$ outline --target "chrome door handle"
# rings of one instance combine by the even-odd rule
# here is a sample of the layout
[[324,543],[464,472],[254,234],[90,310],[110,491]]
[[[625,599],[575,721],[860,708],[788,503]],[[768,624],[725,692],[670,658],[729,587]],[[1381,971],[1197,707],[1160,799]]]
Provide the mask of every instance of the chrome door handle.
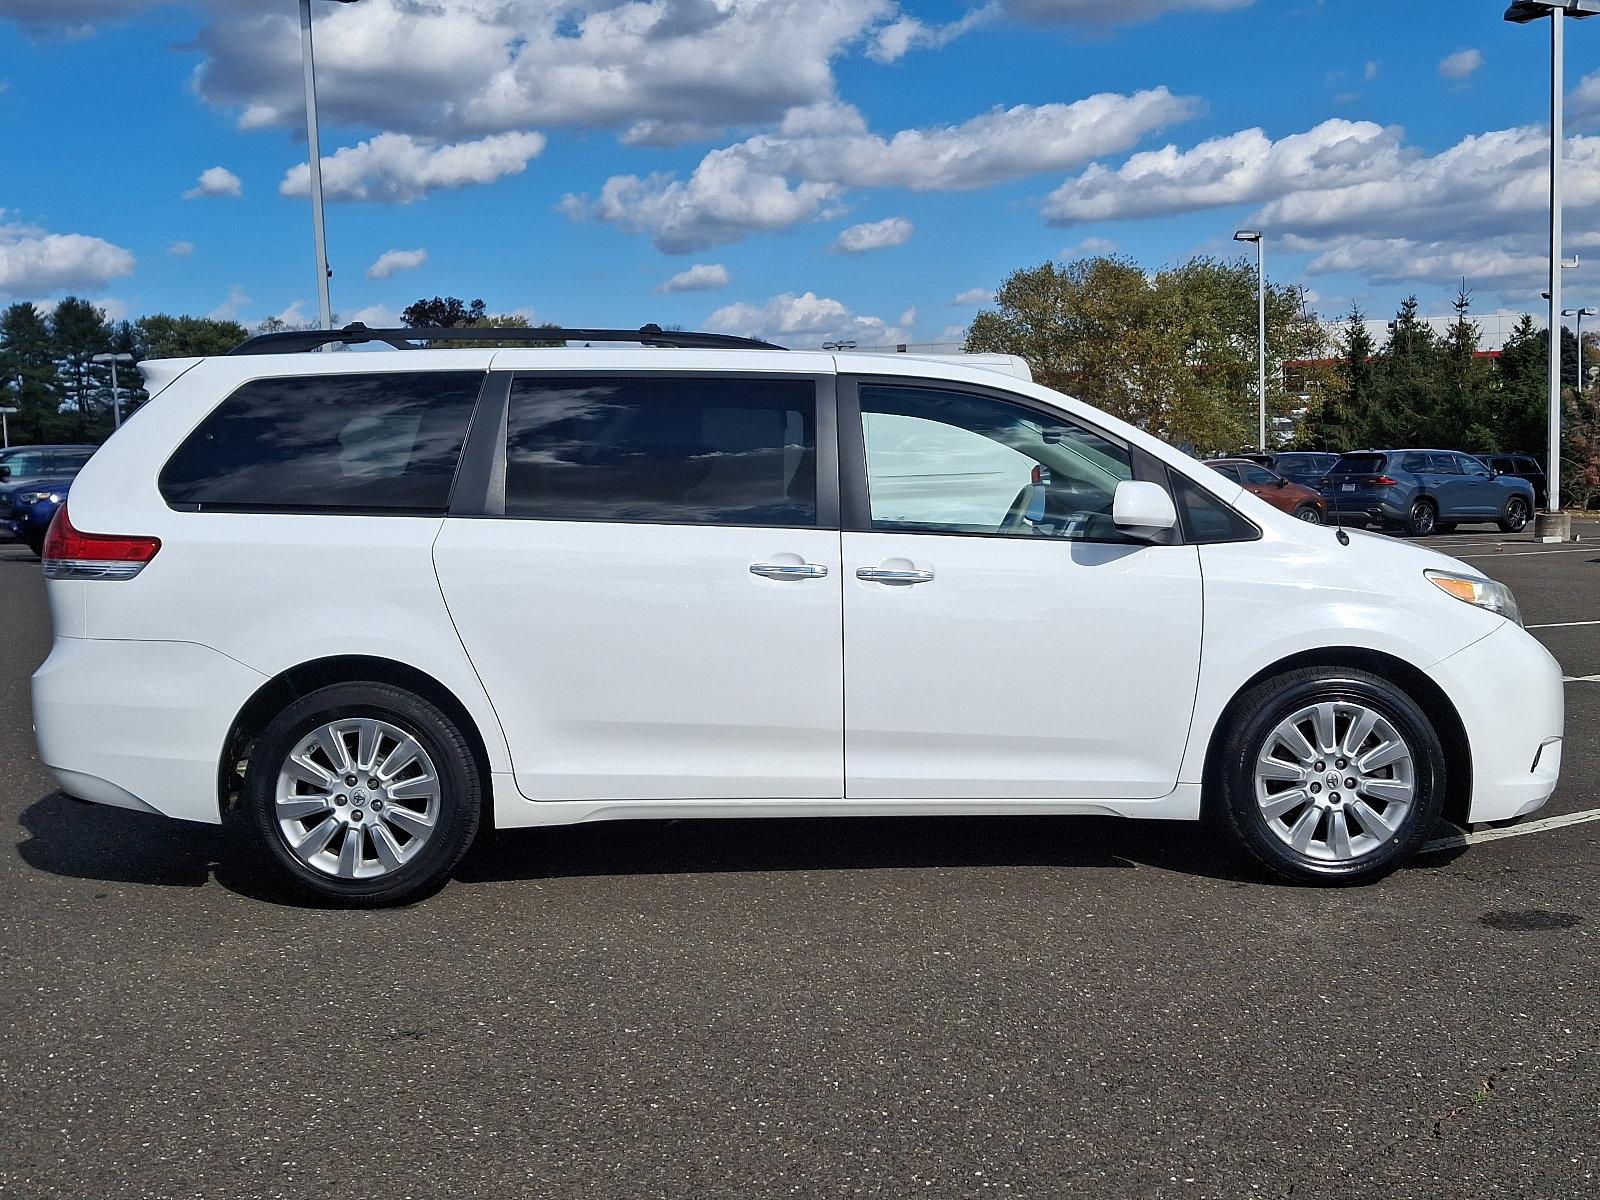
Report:
[[761,577],[779,580],[799,580],[821,578],[828,576],[827,565],[805,563],[799,564],[756,563],[748,567],[751,573]]
[[856,576],[859,580],[895,585],[908,585],[929,582],[934,578],[933,572],[926,570],[902,570],[864,567],[857,569]]

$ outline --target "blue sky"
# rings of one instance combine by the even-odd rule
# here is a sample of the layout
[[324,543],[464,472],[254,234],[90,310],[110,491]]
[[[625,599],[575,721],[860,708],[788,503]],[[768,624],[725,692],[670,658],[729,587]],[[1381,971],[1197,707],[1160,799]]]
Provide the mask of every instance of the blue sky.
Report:
[[[1111,247],[1153,269],[1195,253],[1234,254],[1233,229],[1257,223],[1269,231],[1269,274],[1307,287],[1326,317],[1356,301],[1381,316],[1412,290],[1439,313],[1464,277],[1482,312],[1539,308],[1548,46],[1544,28],[1505,25],[1500,0],[1442,0],[1394,5],[1352,0],[946,0],[653,0],[629,4],[549,0],[317,0],[316,11],[334,307],[341,318],[383,319],[419,296],[450,293],[567,324],[667,323],[761,334],[798,346],[846,336],[865,344],[950,337],[1012,268]],[[294,0],[146,3],[141,0],[0,0],[0,301],[90,294],[114,312],[315,316],[309,207],[291,172],[305,160]],[[1600,301],[1600,23],[1569,23],[1569,251],[1592,261],[1565,278],[1574,304]],[[693,290],[656,290],[683,272]],[[390,275],[367,274],[389,252]]]

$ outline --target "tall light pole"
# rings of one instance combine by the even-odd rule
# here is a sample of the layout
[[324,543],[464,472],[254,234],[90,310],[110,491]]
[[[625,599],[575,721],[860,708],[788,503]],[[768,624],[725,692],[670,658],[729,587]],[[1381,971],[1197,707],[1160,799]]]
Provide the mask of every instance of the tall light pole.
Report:
[[89,361],[99,364],[109,363],[111,367],[112,389],[114,416],[114,428],[120,428],[122,421],[122,415],[117,372],[118,363],[132,364],[135,360],[130,353],[108,353],[95,354]]
[[1591,307],[1562,310],[1562,317],[1574,317],[1576,321],[1577,357],[1577,394],[1581,398],[1584,392],[1585,366],[1584,361],[1584,348],[1582,327],[1584,318],[1600,315],[1600,309]]
[[[316,92],[311,7],[311,0],[299,0],[307,131],[310,195],[312,206],[320,328],[332,329],[331,303],[329,289],[330,270],[327,257]],[[338,3],[353,3],[357,0],[332,0]]]
[[1257,357],[1258,375],[1257,388],[1258,410],[1258,446],[1263,453],[1268,452],[1267,435],[1267,348],[1266,293],[1264,266],[1264,233],[1260,230],[1240,230],[1235,233],[1234,240],[1242,242],[1253,242],[1257,248],[1258,286],[1258,338]]
[[1560,328],[1563,237],[1562,222],[1562,171],[1564,151],[1564,38],[1566,17],[1583,18],[1600,14],[1600,0],[1515,0],[1504,14],[1507,21],[1521,25],[1548,17],[1551,22],[1551,144],[1549,244],[1549,331],[1547,475],[1548,483],[1547,513],[1535,522],[1535,537],[1550,540],[1566,540],[1571,526],[1560,521],[1560,470],[1562,363]]

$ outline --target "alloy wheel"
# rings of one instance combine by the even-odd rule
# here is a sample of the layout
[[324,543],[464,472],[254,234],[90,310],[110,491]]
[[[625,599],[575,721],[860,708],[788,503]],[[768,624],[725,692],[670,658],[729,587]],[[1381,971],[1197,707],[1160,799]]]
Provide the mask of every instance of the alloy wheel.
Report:
[[292,854],[317,871],[342,879],[368,879],[389,874],[413,859],[431,837],[440,816],[441,787],[438,772],[426,749],[414,735],[388,721],[353,716],[325,723],[302,737],[282,764],[276,784],[275,810],[278,826]]
[[1320,862],[1349,863],[1373,852],[1394,836],[1413,807],[1416,783],[1413,750],[1387,717],[1364,703],[1334,699],[1305,706],[1280,721],[1266,738],[1254,768],[1255,799],[1270,832],[1294,851]]

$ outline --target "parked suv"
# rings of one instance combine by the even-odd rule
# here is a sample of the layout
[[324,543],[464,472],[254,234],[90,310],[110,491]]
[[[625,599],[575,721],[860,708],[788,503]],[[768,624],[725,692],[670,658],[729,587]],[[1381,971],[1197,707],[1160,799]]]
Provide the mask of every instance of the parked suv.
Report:
[[1533,486],[1516,477],[1495,475],[1481,460],[1461,452],[1413,449],[1385,451],[1360,451],[1343,455],[1322,481],[1322,490],[1339,522],[1398,526],[1417,536],[1451,531],[1460,523],[1496,523],[1503,532],[1518,532],[1525,527],[1535,508]]
[[1497,474],[1519,478],[1528,482],[1533,488],[1535,503],[1541,509],[1545,507],[1547,500],[1547,478],[1544,470],[1532,456],[1521,454],[1500,454],[1483,457],[1483,461]]
[[[1085,814],[1214,821],[1264,870],[1293,881],[1371,881],[1406,861],[1446,813],[1458,821],[1502,821],[1540,808],[1557,783],[1564,729],[1561,669],[1521,626],[1512,593],[1474,568],[1411,544],[1299,522],[1142,431],[1029,380],[1018,362],[789,351],[735,339],[645,331],[525,331],[529,341],[632,339],[645,348],[437,348],[459,338],[518,337],[506,331],[349,329],[254,338],[230,356],[143,364],[150,401],[86,466],[52,528],[44,559],[56,641],[32,682],[40,758],[70,796],[210,824],[237,807],[261,857],[299,889],[347,906],[407,901],[442,885],[486,819],[503,828],[631,818],[960,814]],[[325,340],[433,343],[389,353],[302,354]]]
[[1328,502],[1315,490],[1292,482],[1278,472],[1244,459],[1207,460],[1206,465],[1232,481],[1242,484],[1246,490],[1277,508],[1309,523],[1320,524],[1327,520]]

